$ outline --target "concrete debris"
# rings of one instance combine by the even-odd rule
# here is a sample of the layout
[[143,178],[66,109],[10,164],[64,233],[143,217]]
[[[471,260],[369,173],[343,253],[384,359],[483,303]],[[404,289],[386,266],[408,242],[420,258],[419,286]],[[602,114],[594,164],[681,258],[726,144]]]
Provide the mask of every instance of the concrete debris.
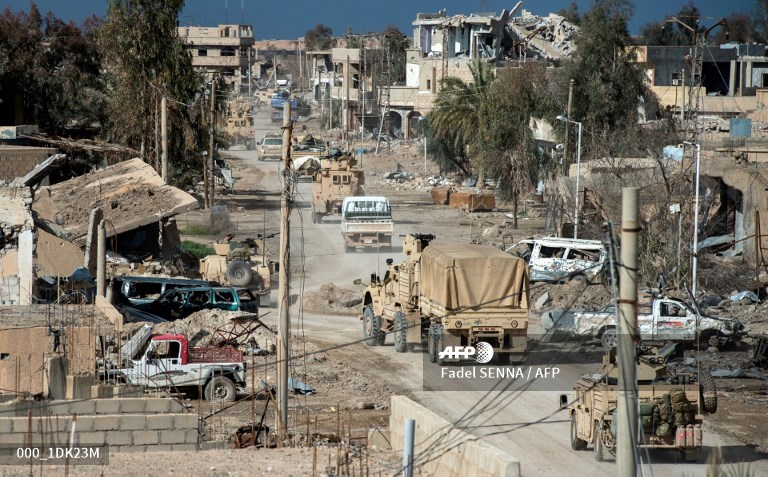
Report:
[[750,301],[753,303],[758,303],[759,299],[757,295],[753,292],[749,291],[740,291],[742,292],[735,293],[730,296],[729,299],[732,302],[746,302]]
[[548,292],[545,292],[536,300],[535,305],[535,309],[538,311],[542,310],[545,306],[551,302],[550,296]]
[[361,302],[362,290],[365,287],[361,284],[359,289],[353,290],[342,288],[332,283],[327,283],[322,285],[318,291],[306,293],[304,300],[304,308],[308,311],[319,313],[332,313],[345,312],[349,313],[358,311],[354,308],[359,306]]
[[[555,61],[570,56],[574,50],[572,43],[579,31],[579,27],[569,22],[562,16],[552,13],[545,17],[534,15],[523,9],[521,16],[512,18],[507,30],[514,39],[516,44],[525,45],[527,51],[525,56],[534,57]],[[520,54],[516,50],[515,54]]]

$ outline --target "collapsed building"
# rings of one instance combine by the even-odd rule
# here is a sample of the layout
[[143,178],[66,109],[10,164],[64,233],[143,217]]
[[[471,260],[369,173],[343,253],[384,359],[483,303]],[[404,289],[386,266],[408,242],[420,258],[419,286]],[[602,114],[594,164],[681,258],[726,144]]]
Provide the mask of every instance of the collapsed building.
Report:
[[94,276],[96,272],[96,237],[98,224],[104,220],[108,241],[107,254],[112,262],[128,264],[129,260],[139,262],[153,260],[171,264],[180,239],[173,216],[199,207],[196,199],[185,192],[166,184],[151,166],[138,159],[129,160],[92,172],[49,185],[48,177],[68,162],[65,155],[54,155],[34,168],[27,175],[0,189],[0,224],[2,247],[0,258],[0,304],[28,304],[41,301],[51,301],[62,292],[61,279]]

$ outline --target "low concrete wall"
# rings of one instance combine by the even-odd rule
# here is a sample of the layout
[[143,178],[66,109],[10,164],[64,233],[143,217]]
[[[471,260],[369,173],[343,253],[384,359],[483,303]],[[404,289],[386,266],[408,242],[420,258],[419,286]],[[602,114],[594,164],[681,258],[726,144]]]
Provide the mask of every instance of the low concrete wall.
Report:
[[520,461],[500,450],[476,439],[476,437],[461,430],[453,429],[450,423],[430,410],[403,396],[392,396],[391,403],[390,430],[392,449],[402,453],[404,442],[404,423],[406,418],[415,419],[415,467],[428,475],[453,476],[474,476],[481,477],[488,476],[517,477],[521,476]]
[[86,445],[110,445],[110,452],[131,452],[189,450],[198,450],[200,424],[197,414],[183,413],[182,405],[173,399],[150,398],[123,398],[119,399],[94,399],[78,401],[44,401],[40,402],[26,401],[0,404],[0,444],[67,444],[73,423],[73,414],[77,414],[75,430],[76,443]]

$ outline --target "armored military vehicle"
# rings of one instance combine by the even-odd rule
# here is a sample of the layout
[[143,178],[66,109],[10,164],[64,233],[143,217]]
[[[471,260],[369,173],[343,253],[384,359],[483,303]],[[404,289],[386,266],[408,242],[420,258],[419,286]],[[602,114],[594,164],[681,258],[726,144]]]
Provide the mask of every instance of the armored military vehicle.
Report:
[[320,161],[320,170],[315,173],[313,178],[312,213],[313,223],[321,223],[324,216],[334,214],[339,215],[344,198],[350,196],[359,196],[364,195],[364,171],[357,167],[357,159],[351,156],[343,155],[338,157],[324,158]]
[[[639,353],[636,371],[640,424],[642,435],[638,447],[643,448],[679,450],[684,460],[695,460],[698,451],[702,445],[702,424],[705,414],[713,414],[718,407],[714,379],[708,374],[700,376],[700,380],[693,374],[688,372],[674,373],[668,369],[667,362],[669,357],[680,351],[682,344],[674,343],[661,348],[645,348]],[[616,363],[616,348],[612,348],[604,355],[601,373],[591,376],[584,376],[575,384],[573,401],[569,401],[568,395],[560,395],[560,407],[568,409],[571,420],[570,441],[573,450],[584,450],[591,443],[596,461],[603,461],[609,453],[615,455],[617,438],[618,367]]]
[[371,283],[364,292],[362,322],[365,341],[370,346],[383,344],[387,333],[392,333],[396,352],[405,352],[410,345],[421,344],[423,334],[427,335],[429,362],[443,364],[450,359],[438,357],[446,347],[473,346],[482,341],[491,346],[496,357],[506,357],[511,363],[524,360],[527,344],[529,292],[528,271],[524,261],[494,247],[470,244],[448,244],[430,245],[434,235],[412,234],[405,237],[403,248],[406,261],[394,266],[392,259],[387,259],[388,267],[383,279],[373,273]]

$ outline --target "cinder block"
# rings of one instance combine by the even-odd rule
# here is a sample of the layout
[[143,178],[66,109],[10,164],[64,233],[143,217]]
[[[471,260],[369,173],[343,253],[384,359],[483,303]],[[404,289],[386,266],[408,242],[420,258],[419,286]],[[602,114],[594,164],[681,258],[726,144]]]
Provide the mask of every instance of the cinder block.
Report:
[[123,431],[108,431],[106,434],[106,443],[111,446],[116,445],[116,446],[131,445],[132,443],[132,436],[131,432]]
[[147,425],[146,429],[153,430],[173,429],[174,415],[150,415],[146,417]]
[[198,430],[194,429],[195,430],[187,430],[186,433],[185,442],[189,444],[193,444],[197,445],[199,442],[199,434]]
[[[64,401],[53,401],[49,404],[48,409],[52,415],[72,415],[71,407],[71,403]],[[39,413],[40,409],[38,408],[34,410]]]
[[181,413],[185,412],[185,407],[181,402],[174,399],[168,399],[168,412],[173,413]]
[[197,451],[198,449],[196,444],[178,444],[171,446],[173,451]]
[[0,435],[4,434],[9,433],[12,431],[12,418],[8,418],[4,417],[5,418],[0,418]]
[[81,432],[83,433],[76,432],[76,441],[78,444],[89,445],[106,445],[106,431],[92,431],[90,432]]
[[[94,430],[93,425],[95,416],[78,416],[76,422],[76,432],[83,432],[90,431]],[[59,429],[71,429],[72,423],[72,419],[68,416],[61,416],[59,422]]]
[[91,399],[86,400],[76,401],[69,403],[70,407],[68,414],[75,413],[79,415],[91,415],[95,413],[96,400]]
[[168,413],[170,410],[170,403],[172,402],[170,399],[156,398],[145,400],[145,413]]
[[141,413],[145,412],[145,400],[140,398],[121,398],[117,400],[120,404],[120,412],[125,414],[132,413]]
[[91,399],[112,399],[113,395],[114,386],[92,385],[91,388]]
[[148,416],[140,415],[124,415],[120,417],[120,421],[119,428],[124,431],[143,430],[147,427],[146,426]]
[[173,450],[173,446],[169,445],[153,445],[151,446],[147,446],[147,452],[169,452]]
[[96,414],[111,414],[113,415],[120,414],[122,410],[120,400],[110,399],[96,399],[95,402],[95,410]]
[[198,416],[195,414],[178,414],[174,416],[174,428],[179,429],[198,429]]
[[[26,417],[20,417],[16,418],[11,418],[13,422],[12,425],[12,432],[17,433],[27,433],[30,428],[30,420]],[[40,418],[31,418],[31,429],[33,433],[40,433]]]
[[0,433],[0,444],[23,444],[25,441],[26,434],[18,433],[13,433],[10,432],[6,433]]
[[95,416],[93,419],[93,431],[100,431],[119,430],[120,420],[119,416],[111,415],[106,415],[102,416]]
[[180,444],[187,443],[186,438],[186,431],[182,430],[164,430],[160,432],[160,442],[163,444]]
[[147,446],[145,445],[134,445],[132,446],[124,446],[120,448],[119,452],[124,453],[142,453],[147,451]]
[[132,431],[133,437],[133,441],[134,445],[157,445],[159,442],[159,435],[158,431]]

